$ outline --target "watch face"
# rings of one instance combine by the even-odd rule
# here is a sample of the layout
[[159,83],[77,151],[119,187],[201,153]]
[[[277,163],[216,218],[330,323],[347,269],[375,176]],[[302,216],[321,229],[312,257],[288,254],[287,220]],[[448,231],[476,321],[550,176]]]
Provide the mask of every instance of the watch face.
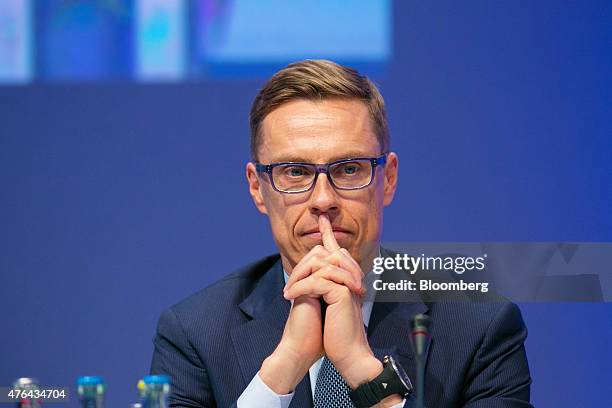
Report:
[[396,373],[399,379],[402,383],[406,389],[406,393],[409,393],[413,388],[412,384],[409,377],[408,376],[400,365],[396,363],[394,359],[390,356],[386,356],[385,358],[391,365],[393,369]]

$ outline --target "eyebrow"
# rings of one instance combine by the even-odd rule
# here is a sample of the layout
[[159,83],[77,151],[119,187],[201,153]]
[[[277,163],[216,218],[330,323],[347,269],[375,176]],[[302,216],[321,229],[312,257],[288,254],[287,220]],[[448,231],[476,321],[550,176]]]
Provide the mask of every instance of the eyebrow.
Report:
[[[379,155],[372,155],[371,153],[367,153],[356,151],[349,151],[348,153],[344,153],[337,155],[331,157],[327,162],[329,163],[342,160],[354,158],[360,158],[379,157]],[[290,154],[286,155],[280,156],[270,161],[271,163],[294,162],[310,163],[314,163],[312,160],[307,159],[303,156]],[[317,164],[323,164],[321,163],[315,163]]]

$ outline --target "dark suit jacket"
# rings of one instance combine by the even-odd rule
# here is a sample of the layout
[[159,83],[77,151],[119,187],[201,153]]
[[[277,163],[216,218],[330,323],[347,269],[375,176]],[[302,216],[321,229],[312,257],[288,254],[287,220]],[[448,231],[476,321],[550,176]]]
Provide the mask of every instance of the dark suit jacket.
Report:
[[[164,311],[160,318],[154,343],[155,348],[150,373],[170,375],[172,382],[171,407],[228,407],[233,405],[260,368],[263,361],[279,343],[291,305],[282,295],[284,279],[279,255],[274,255],[243,268]],[[519,309],[510,302],[452,302],[426,303],[417,300],[412,302],[375,302],[368,327],[369,344],[379,359],[388,353],[395,356],[411,378],[415,378],[415,363],[409,340],[409,323],[412,315],[425,312],[432,318],[431,333],[433,339],[428,353],[426,369],[426,404],[428,408],[445,407],[493,408],[502,407],[529,408],[530,376],[523,343],[526,336],[526,330]],[[296,388],[291,407],[312,407],[312,392],[307,374]],[[410,398],[405,406],[413,406]]]

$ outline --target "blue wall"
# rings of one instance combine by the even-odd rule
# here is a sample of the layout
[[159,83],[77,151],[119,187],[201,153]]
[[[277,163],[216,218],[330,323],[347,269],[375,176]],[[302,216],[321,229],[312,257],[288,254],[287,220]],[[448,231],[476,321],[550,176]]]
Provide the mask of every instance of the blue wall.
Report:
[[[250,202],[243,173],[248,156],[248,109],[262,78],[245,78],[176,84],[84,83],[0,87],[0,305],[5,315],[0,337],[0,384],[7,384],[19,376],[36,376],[45,384],[72,384],[77,376],[92,373],[105,376],[109,386],[108,406],[121,407],[136,399],[136,380],[148,371],[156,322],[161,310],[241,265],[274,250],[267,223]],[[394,4],[393,60],[373,74],[388,102],[394,150],[399,153],[401,182],[396,201],[387,211],[384,241],[537,241],[612,241],[612,194],[610,101],[612,57],[609,49],[612,4],[607,1],[519,1],[437,2],[399,1]],[[537,407],[610,406],[609,385],[612,378],[612,304],[521,304],[530,333],[527,345],[534,380],[533,399]]]

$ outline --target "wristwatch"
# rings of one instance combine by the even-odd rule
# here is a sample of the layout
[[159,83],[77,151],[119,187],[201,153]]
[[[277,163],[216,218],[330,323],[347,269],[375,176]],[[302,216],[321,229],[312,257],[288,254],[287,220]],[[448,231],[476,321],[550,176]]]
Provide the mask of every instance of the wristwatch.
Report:
[[349,393],[350,398],[356,408],[366,408],[375,405],[385,398],[394,394],[398,394],[403,397],[407,396],[412,392],[413,388],[411,381],[400,365],[390,356],[385,356],[383,360],[383,369],[382,373],[372,380],[359,386],[354,390]]

